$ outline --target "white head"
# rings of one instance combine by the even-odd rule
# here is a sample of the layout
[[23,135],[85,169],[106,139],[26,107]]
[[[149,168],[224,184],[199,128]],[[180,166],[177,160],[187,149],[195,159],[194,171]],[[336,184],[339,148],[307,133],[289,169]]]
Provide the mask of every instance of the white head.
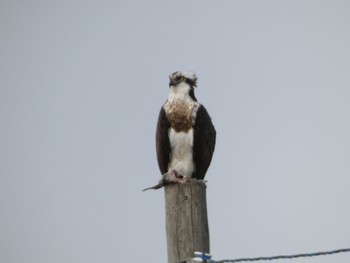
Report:
[[187,83],[189,85],[193,88],[196,87],[197,83],[197,77],[195,73],[191,71],[176,71],[169,76],[170,80],[169,86],[175,86],[180,83],[183,82]]
[[169,76],[170,81],[169,86],[170,90],[170,94],[172,97],[175,96],[182,96],[187,97],[189,96],[192,100],[196,101],[196,99],[194,95],[194,88],[196,87],[197,83],[197,77],[195,73],[191,71],[176,71]]

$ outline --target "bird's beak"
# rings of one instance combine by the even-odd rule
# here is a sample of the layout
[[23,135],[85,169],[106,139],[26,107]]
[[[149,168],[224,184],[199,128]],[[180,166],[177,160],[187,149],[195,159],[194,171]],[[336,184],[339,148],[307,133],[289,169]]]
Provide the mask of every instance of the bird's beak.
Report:
[[170,81],[169,84],[169,88],[170,86],[174,86],[178,83],[173,79],[171,78],[173,77],[169,76]]

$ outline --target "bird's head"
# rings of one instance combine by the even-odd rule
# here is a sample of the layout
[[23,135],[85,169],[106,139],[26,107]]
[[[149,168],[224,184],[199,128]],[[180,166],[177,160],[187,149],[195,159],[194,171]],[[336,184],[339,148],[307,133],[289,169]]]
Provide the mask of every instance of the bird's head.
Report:
[[170,81],[169,86],[169,87],[173,86],[174,87],[182,83],[186,83],[187,84],[192,88],[196,87],[197,83],[197,78],[195,73],[191,71],[186,71],[188,72],[182,71],[177,71],[173,73],[169,76]]
[[197,83],[197,78],[195,73],[190,71],[187,72],[183,71],[176,71],[169,76],[170,80],[169,86],[170,90],[170,97],[176,97],[180,98],[187,97],[189,96],[192,100],[197,101],[194,94],[194,88],[196,87]]

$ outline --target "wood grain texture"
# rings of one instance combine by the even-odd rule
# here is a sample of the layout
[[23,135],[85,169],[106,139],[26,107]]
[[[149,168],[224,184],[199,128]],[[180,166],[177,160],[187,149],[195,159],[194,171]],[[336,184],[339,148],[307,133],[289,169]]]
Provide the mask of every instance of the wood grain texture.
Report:
[[168,263],[176,263],[187,260],[193,257],[195,251],[199,251],[209,253],[209,231],[207,215],[206,194],[206,185],[203,181],[191,180],[183,184],[173,184],[165,186],[166,214],[166,226],[168,255]]

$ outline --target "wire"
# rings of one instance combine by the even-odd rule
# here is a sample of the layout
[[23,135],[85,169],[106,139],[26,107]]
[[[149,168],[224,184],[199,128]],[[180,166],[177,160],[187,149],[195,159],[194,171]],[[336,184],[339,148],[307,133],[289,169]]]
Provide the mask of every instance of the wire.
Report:
[[330,255],[339,253],[350,252],[350,248],[344,248],[346,249],[341,249],[330,251],[312,253],[308,253],[291,255],[283,255],[268,257],[245,258],[235,259],[228,259],[216,261],[213,262],[217,263],[226,263],[239,262],[258,261],[268,260],[285,259],[290,259],[304,257],[308,257],[319,256]]

